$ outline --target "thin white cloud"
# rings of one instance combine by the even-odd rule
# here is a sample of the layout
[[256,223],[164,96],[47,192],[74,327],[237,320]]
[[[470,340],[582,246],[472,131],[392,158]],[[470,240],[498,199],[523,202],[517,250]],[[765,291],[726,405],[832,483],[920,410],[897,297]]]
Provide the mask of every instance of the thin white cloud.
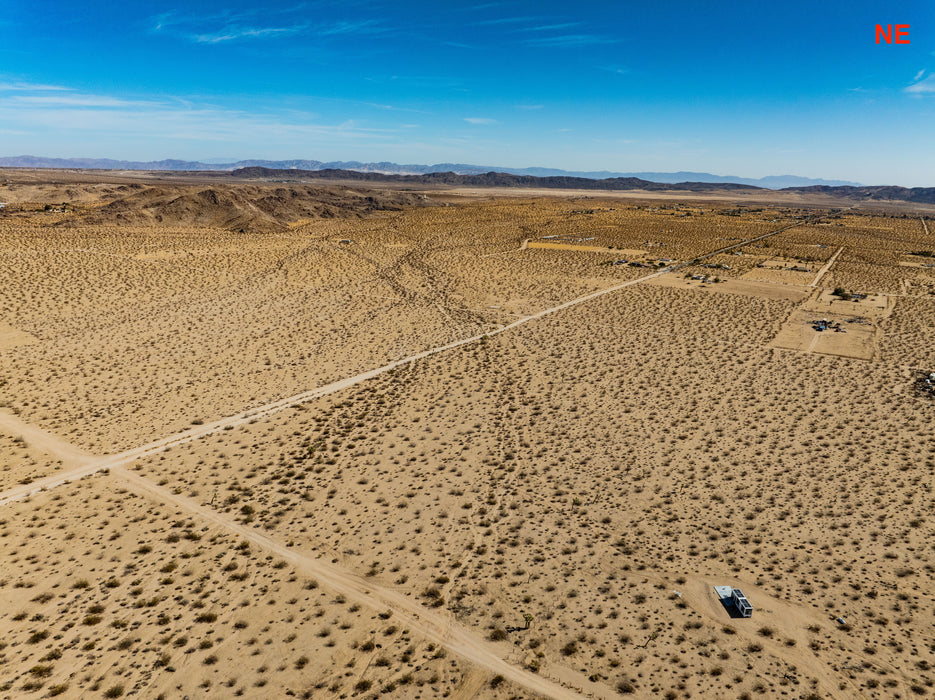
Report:
[[329,143],[333,141],[345,143],[367,141],[391,134],[394,130],[363,127],[351,121],[336,125],[330,124],[284,122],[273,115],[258,115],[231,110],[213,109],[182,110],[168,107],[148,110],[123,109],[92,110],[80,108],[42,109],[12,108],[0,105],[0,128],[5,124],[13,128],[27,126],[34,133],[43,127],[61,136],[72,134],[72,138],[84,138],[84,134],[96,135],[105,132],[112,139],[129,138],[142,143],[165,141],[224,142],[238,144],[257,142],[294,144],[309,142]]
[[533,16],[513,16],[511,17],[503,17],[477,21],[473,24],[477,26],[494,26],[520,24],[524,24],[531,23],[541,18]]
[[441,44],[449,46],[456,48],[460,48],[475,51],[483,49],[480,45],[475,45],[452,41],[442,41]]
[[298,33],[306,29],[306,26],[295,26],[293,27],[275,27],[255,28],[251,27],[235,28],[227,28],[212,34],[202,34],[190,35],[189,38],[197,43],[206,43],[213,44],[242,39],[269,38],[288,35]]
[[172,12],[166,12],[152,18],[153,24],[152,31],[157,32],[161,31],[168,25],[173,24],[172,20],[174,13]]
[[55,134],[56,138],[78,140],[99,138],[104,134],[113,139],[142,144],[185,141],[223,142],[235,144],[274,142],[283,147],[299,143],[318,145],[368,143],[376,139],[393,138],[402,128],[373,128],[366,123],[352,120],[329,124],[320,123],[319,115],[294,110],[260,113],[231,109],[169,97],[157,101],[135,100],[98,95],[81,94],[62,88],[62,92],[27,95],[13,94],[0,101],[0,133]]
[[372,34],[385,32],[389,29],[376,19],[356,19],[317,24],[308,22],[307,13],[299,14],[304,6],[298,5],[293,7],[276,10],[252,9],[236,12],[227,11],[199,16],[182,15],[175,11],[163,13],[150,18],[152,33],[174,36],[201,44],[223,44],[237,41],[270,39],[302,34],[324,37],[357,34]]
[[929,75],[928,77],[917,81],[905,88],[905,92],[913,94],[922,94],[935,93],[935,75]]
[[593,45],[604,45],[618,43],[617,39],[588,34],[567,34],[548,37],[543,37],[525,40],[523,43],[530,46],[553,48],[572,48]]
[[226,10],[213,13],[198,15],[185,15],[176,10],[161,13],[150,18],[153,23],[151,31],[156,32],[167,31],[172,32],[177,31],[198,33],[198,27],[203,28],[207,26],[221,26],[228,27],[258,25],[263,18],[267,19],[271,16],[288,14],[288,10],[276,11],[265,8],[261,11],[257,8],[244,10],[237,12]]
[[357,34],[372,34],[386,32],[387,28],[383,26],[377,20],[367,19],[368,20],[350,21],[342,21],[327,25],[314,28],[313,33],[319,35],[327,36]]
[[496,2],[487,3],[478,5],[470,5],[458,8],[451,8],[452,10],[457,11],[468,12],[466,11],[475,12],[502,7],[502,3]]
[[158,104],[154,102],[135,101],[96,95],[68,94],[56,95],[16,95],[8,99],[15,103],[53,107],[135,107],[154,106]]
[[913,81],[913,82],[917,82],[918,81],[925,75],[926,71],[927,70],[923,68],[914,76]]
[[476,125],[489,125],[493,124],[498,123],[496,119],[476,117],[468,117],[463,120]]
[[31,83],[14,81],[15,82],[0,82],[0,92],[37,92],[60,91],[69,91],[71,88],[55,85]]
[[563,30],[581,26],[582,22],[565,22],[567,23],[562,23],[524,27],[517,31],[529,32],[550,31]]

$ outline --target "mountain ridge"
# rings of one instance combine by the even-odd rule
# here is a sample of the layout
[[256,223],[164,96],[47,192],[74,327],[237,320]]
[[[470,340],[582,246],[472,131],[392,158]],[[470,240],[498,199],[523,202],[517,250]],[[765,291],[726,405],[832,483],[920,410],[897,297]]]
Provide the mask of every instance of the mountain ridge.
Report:
[[231,171],[251,167],[263,167],[278,170],[294,170],[315,171],[335,169],[389,175],[426,175],[449,172],[461,175],[482,175],[492,171],[520,176],[545,177],[570,177],[597,180],[620,178],[635,178],[651,182],[672,184],[686,182],[747,185],[769,189],[809,186],[837,187],[844,186],[860,187],[860,183],[840,180],[829,180],[791,175],[772,175],[761,178],[745,178],[737,176],[724,176],[694,171],[660,172],[569,171],[561,169],[538,167],[517,168],[482,166],[454,163],[440,163],[431,165],[403,164],[388,162],[333,161],[329,162],[302,159],[280,160],[249,159],[225,163],[209,163],[176,159],[166,159],[155,161],[131,161],[100,158],[52,158],[25,155],[0,157],[0,167],[131,170],[200,171]]
[[[367,182],[399,182],[415,184],[438,184],[477,187],[522,187],[568,189],[672,191],[686,191],[695,192],[715,190],[752,191],[768,189],[744,184],[697,182],[661,183],[630,177],[607,178],[600,180],[567,176],[538,177],[490,171],[480,175],[467,175],[449,172],[420,175],[393,175],[337,169],[310,170],[272,169],[254,166],[233,171],[229,176],[242,179],[297,180],[351,180]],[[810,186],[782,188],[778,191],[812,194],[826,194],[856,201],[883,201],[892,200],[935,205],[935,188],[907,188],[896,186],[836,186],[814,185]]]

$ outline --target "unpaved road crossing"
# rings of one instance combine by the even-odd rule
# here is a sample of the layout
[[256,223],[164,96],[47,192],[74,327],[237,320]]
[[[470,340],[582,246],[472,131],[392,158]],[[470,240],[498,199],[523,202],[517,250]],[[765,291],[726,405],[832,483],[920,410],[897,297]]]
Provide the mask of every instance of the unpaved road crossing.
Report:
[[[418,632],[479,667],[499,675],[534,693],[558,700],[567,700],[588,697],[608,698],[616,696],[610,688],[591,682],[573,669],[555,666],[542,669],[576,686],[576,690],[518,667],[504,660],[498,647],[459,625],[450,615],[433,611],[397,591],[374,584],[342,568],[301,552],[231,519],[209,507],[177,494],[124,467],[128,464],[176,445],[184,444],[232,427],[269,416],[285,409],[343,390],[400,367],[514,329],[531,322],[611,293],[649,281],[691,263],[683,263],[602,289],[524,317],[499,328],[414,354],[368,371],[162,438],[130,450],[107,456],[91,455],[59,438],[5,413],[0,413],[0,431],[22,438],[32,447],[62,461],[67,470],[0,492],[0,507],[105,469],[134,488],[161,503],[174,505],[224,529],[233,532],[291,563],[300,570],[316,577],[328,586],[372,608],[390,608]],[[749,240],[720,249],[704,257],[731,250],[792,228],[797,223]]]

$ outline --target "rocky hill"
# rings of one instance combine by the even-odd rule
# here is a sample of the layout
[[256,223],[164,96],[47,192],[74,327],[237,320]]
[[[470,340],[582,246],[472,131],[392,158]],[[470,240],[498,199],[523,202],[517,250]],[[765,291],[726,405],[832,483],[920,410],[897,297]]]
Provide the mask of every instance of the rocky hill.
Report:
[[142,225],[162,224],[204,226],[244,232],[272,232],[286,230],[290,223],[306,219],[331,218],[360,218],[379,211],[398,210],[405,206],[423,205],[427,203],[423,197],[409,193],[354,191],[338,186],[321,187],[296,185],[274,187],[238,184],[237,186],[189,187],[130,185],[130,192],[79,218],[77,222],[88,224],[119,224]]

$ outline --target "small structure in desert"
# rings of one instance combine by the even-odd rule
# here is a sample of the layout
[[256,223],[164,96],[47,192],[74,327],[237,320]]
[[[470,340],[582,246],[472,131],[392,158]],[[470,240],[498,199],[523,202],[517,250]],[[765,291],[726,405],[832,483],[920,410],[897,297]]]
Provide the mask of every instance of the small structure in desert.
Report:
[[740,589],[734,588],[732,591],[732,599],[734,604],[741,616],[747,618],[752,617],[753,611],[753,607]]
[[744,618],[748,618],[752,617],[753,611],[753,606],[739,588],[733,588],[729,586],[715,586],[715,591],[720,599],[722,604],[727,608],[733,607],[738,615]]

